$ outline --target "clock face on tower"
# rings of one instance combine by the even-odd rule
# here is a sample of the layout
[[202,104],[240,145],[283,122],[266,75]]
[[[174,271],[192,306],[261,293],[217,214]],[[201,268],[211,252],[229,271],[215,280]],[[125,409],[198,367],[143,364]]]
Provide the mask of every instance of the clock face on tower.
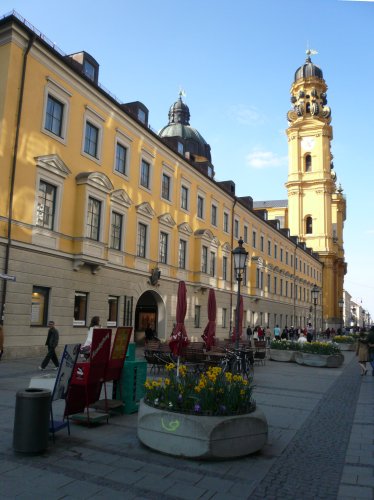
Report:
[[312,137],[303,137],[301,141],[301,146],[303,150],[310,151],[313,149],[315,143],[315,139]]

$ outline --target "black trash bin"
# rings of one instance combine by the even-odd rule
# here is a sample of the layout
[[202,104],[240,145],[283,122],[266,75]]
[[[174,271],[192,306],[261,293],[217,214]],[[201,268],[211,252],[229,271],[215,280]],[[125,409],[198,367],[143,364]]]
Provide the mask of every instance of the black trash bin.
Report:
[[40,453],[46,450],[48,446],[49,430],[49,421],[51,398],[51,391],[46,389],[28,388],[29,389],[19,390],[16,395],[16,403],[13,434],[13,447],[16,452],[25,453]]

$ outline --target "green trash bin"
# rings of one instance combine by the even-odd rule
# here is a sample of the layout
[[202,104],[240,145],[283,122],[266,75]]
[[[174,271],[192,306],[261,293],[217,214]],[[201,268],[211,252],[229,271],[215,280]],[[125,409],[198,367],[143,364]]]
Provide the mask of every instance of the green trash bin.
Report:
[[16,403],[14,420],[13,439],[13,447],[16,452],[34,454],[43,452],[48,448],[49,428],[49,422],[51,398],[51,391],[46,389],[30,388],[23,390],[19,390],[16,395]]
[[[124,414],[130,414],[138,411],[139,404],[141,399],[145,393],[145,389],[144,385],[146,380],[147,372],[147,362],[142,360],[130,361],[126,360],[122,371],[121,387],[122,399],[124,406]],[[121,399],[121,395],[117,384],[117,399]]]

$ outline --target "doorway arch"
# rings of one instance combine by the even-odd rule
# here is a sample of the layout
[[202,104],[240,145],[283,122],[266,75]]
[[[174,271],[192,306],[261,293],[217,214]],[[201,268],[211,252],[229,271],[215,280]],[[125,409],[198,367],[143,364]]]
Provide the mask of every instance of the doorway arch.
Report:
[[164,302],[161,296],[155,290],[147,290],[138,299],[135,310],[135,333],[134,338],[137,343],[143,343],[145,335],[144,332],[149,323],[153,329],[155,329],[157,337],[161,340],[166,340],[166,329],[167,325],[166,316],[166,310]]

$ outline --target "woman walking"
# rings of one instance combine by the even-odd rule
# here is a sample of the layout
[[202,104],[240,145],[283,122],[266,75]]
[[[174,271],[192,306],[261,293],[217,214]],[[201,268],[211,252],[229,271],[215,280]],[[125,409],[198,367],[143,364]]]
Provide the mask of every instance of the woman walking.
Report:
[[368,346],[366,338],[365,332],[361,332],[359,338],[357,342],[356,353],[357,356],[358,354],[358,361],[361,371],[361,376],[366,375],[367,371],[366,364],[367,361],[369,361],[369,355]]

